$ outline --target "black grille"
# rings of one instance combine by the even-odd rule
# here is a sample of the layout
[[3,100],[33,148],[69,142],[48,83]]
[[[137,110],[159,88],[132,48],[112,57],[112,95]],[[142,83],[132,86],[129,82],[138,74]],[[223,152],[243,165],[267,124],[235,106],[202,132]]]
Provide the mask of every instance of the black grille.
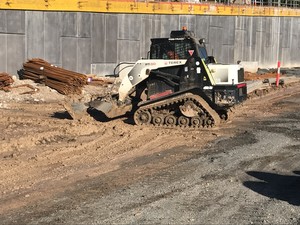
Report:
[[239,82],[244,82],[244,68],[242,68],[238,70],[238,82],[241,83]]

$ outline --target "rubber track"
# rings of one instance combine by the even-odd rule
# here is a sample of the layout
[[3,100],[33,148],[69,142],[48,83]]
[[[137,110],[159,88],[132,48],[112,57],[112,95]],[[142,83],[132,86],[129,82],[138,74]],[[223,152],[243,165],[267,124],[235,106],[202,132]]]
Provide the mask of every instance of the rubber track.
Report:
[[[213,122],[211,126],[217,126],[220,124],[220,120],[221,120],[217,112],[211,108],[207,102],[201,97],[197,95],[195,95],[191,93],[187,93],[161,101],[153,103],[148,105],[142,106],[134,113],[134,117],[135,117],[140,113],[143,111],[147,111],[151,113],[150,114],[154,111],[160,110],[161,108],[165,108],[169,106],[170,109],[172,105],[177,104],[180,102],[184,103],[185,101],[190,100],[191,100],[206,113]],[[203,126],[202,125],[196,126],[192,126],[190,123],[188,126],[172,125],[168,125],[164,124],[158,126],[169,127],[174,127],[195,128],[203,128]],[[149,125],[151,124],[154,125],[151,118],[151,121]],[[176,117],[176,120],[178,120],[178,117]],[[153,116],[152,114],[151,117]]]

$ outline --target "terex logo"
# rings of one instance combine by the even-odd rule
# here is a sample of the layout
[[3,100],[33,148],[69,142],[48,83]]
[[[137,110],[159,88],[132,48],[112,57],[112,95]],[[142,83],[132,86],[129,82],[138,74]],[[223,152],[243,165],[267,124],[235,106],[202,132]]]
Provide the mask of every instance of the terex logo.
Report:
[[171,60],[173,61],[169,61],[169,64],[181,64],[181,61],[175,61]]

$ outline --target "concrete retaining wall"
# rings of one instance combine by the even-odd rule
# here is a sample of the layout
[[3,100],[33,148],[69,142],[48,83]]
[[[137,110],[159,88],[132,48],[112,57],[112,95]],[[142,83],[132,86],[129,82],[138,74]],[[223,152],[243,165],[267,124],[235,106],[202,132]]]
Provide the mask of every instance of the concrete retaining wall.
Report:
[[219,62],[234,63],[238,60],[247,61],[258,61],[260,67],[275,67],[278,59],[282,62],[283,66],[299,66],[300,62],[300,24],[300,17],[255,17],[172,15],[119,14],[60,12],[25,11],[12,11],[0,10],[0,71],[16,74],[17,70],[22,69],[22,63],[31,58],[41,57],[53,64],[72,70],[84,73],[94,72],[102,75],[112,73],[113,68],[119,61],[135,61],[142,57],[146,57],[151,37],[168,37],[171,30],[178,29],[185,26],[194,31],[199,38],[206,38],[209,53],[213,54]]

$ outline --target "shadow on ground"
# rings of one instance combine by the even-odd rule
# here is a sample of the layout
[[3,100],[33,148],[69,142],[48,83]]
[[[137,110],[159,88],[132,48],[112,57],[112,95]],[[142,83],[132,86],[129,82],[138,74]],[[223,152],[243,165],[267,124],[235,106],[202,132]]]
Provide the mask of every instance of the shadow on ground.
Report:
[[52,114],[54,115],[51,115],[51,117],[59,119],[65,119],[72,120],[72,118],[68,112],[67,111],[64,111],[60,112],[56,112]]
[[300,171],[293,171],[294,175],[283,175],[271,173],[263,172],[252,171],[248,171],[247,174],[260,180],[261,181],[247,181],[243,183],[246,187],[262,195],[272,198],[284,201],[296,206],[300,206]]
[[[135,123],[133,119],[131,114],[127,113],[128,114],[118,116],[114,118],[109,118],[102,112],[98,110],[92,108],[88,108],[86,111],[86,116],[90,116],[91,117],[97,121],[102,122],[109,122],[109,121],[117,119],[122,118],[124,123],[132,125],[136,124]],[[63,119],[74,120],[68,111],[62,111],[60,112],[56,112],[51,115],[51,117],[59,119]]]

